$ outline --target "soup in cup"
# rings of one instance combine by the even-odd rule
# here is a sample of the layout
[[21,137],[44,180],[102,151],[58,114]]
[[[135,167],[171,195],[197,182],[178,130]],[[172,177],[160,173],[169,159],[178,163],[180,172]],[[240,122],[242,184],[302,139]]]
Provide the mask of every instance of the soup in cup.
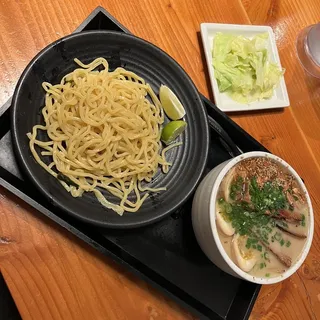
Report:
[[210,260],[220,268],[231,275],[256,283],[264,284],[279,282],[289,277],[301,266],[309,251],[312,241],[314,224],[312,207],[309,195],[300,177],[290,165],[278,157],[264,152],[249,152],[227,161],[214,168],[204,179],[197,189],[193,202],[192,213],[192,221],[195,234],[199,245]]

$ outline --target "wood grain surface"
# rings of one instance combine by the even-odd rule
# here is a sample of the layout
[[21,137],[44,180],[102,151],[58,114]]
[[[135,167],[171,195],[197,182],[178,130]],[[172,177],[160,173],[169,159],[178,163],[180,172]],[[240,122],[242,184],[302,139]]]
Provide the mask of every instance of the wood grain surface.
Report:
[[[295,38],[302,28],[320,20],[319,0],[227,0],[204,1],[200,0],[141,0],[135,1],[113,0],[104,1],[64,0],[0,0],[0,106],[12,95],[16,83],[23,69],[36,53],[51,42],[72,32],[96,6],[101,5],[135,34],[152,42],[163,49],[179,62],[191,77],[200,91],[212,99],[199,32],[201,22],[211,22],[270,25],[274,29],[282,65],[286,68],[285,80],[288,88],[291,106],[284,110],[230,114],[235,121],[269,149],[289,162],[304,179],[312,199],[315,216],[315,231],[313,245],[306,261],[297,273],[280,284],[263,287],[251,315],[251,319],[320,319],[320,231],[319,227],[320,189],[320,82],[306,75],[298,62],[295,50]],[[0,188],[0,269],[20,312],[23,319],[194,319],[191,315],[142,281],[131,275],[52,222],[5,190]]]

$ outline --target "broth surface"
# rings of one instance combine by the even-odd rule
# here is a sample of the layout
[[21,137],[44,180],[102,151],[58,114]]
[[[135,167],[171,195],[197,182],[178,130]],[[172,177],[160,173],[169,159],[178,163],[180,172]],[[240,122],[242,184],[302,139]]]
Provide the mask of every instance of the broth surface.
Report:
[[281,275],[293,265],[301,255],[308,235],[309,215],[306,198],[298,182],[285,167],[271,159],[257,157],[244,160],[240,162],[230,170],[222,181],[219,190],[216,203],[216,220],[219,237],[224,248],[229,257],[239,268],[253,276],[260,277],[275,277]]

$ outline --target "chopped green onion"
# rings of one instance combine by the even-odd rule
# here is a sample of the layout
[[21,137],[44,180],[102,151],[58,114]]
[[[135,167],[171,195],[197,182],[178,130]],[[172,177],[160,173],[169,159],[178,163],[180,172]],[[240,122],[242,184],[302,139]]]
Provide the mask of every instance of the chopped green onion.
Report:
[[276,232],[274,236],[274,238],[276,241],[280,241],[281,239],[281,233],[277,232]]
[[301,224],[304,228],[306,224],[305,221],[305,216],[303,213],[302,217]]

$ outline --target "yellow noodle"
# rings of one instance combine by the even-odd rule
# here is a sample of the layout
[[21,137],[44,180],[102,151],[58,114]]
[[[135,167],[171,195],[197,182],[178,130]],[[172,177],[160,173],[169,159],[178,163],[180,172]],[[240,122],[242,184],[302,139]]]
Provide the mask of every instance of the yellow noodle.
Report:
[[[45,82],[41,85],[46,92],[45,105],[41,111],[46,125],[35,125],[27,135],[30,140],[29,145],[35,160],[54,177],[59,178],[58,173],[63,175],[71,181],[75,186],[59,180],[65,189],[74,197],[81,197],[84,192],[93,192],[102,205],[122,215],[124,211],[135,212],[139,209],[149,194],[140,195],[140,191],[157,192],[167,189],[163,187],[159,188],[142,187],[141,182],[150,182],[160,166],[164,173],[168,172],[171,163],[166,161],[165,152],[181,143],[174,144],[161,150],[161,126],[164,120],[163,110],[159,101],[149,84],[136,74],[119,67],[112,72],[108,70],[108,62],[103,58],[98,58],[86,65],[77,59],[74,60],[80,67],[63,77],[60,83],[55,85]],[[102,192],[106,191],[119,199],[119,203],[110,203]],[[45,131],[49,137],[49,141],[42,141],[37,139],[37,135],[40,130]],[[51,162],[47,165],[35,149],[40,149],[40,155],[51,158]],[[102,65],[104,69],[100,71],[94,70]],[[133,193],[136,201],[131,201]],[[148,94],[153,103],[147,99]]]

